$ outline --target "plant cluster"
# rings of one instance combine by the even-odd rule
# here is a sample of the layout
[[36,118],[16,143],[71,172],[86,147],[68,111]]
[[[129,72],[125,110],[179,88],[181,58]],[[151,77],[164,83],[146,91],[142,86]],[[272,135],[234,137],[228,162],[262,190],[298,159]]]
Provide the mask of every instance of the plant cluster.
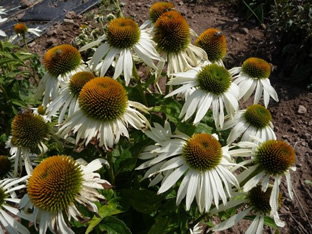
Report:
[[[31,108],[21,109],[18,113],[14,112],[6,142],[8,153],[0,156],[0,232],[19,233],[45,233],[49,230],[54,233],[201,233],[224,230],[231,227],[244,218],[253,221],[245,233],[262,233],[264,225],[277,229],[286,225],[279,217],[282,195],[280,188],[281,181],[286,179],[289,197],[293,198],[290,170],[294,170],[295,152],[289,144],[276,138],[273,128],[272,117],[268,108],[271,99],[278,101],[278,95],[270,83],[271,67],[264,59],[253,57],[246,59],[240,67],[226,68],[222,60],[226,53],[226,37],[219,29],[208,29],[198,36],[189,26],[185,18],[177,11],[172,3],[158,2],[151,6],[148,20],[140,26],[132,19],[119,16],[114,17],[104,26],[103,33],[78,49],[68,43],[48,49],[43,58],[44,71],[38,84],[29,81],[29,71],[39,66],[33,60],[34,55],[16,50],[0,64],[2,81],[1,93],[5,94],[10,91],[7,81],[16,82],[22,81],[15,92],[19,94],[30,90],[29,85],[36,86],[34,92],[27,93],[28,100]],[[252,97],[254,103],[245,109],[239,109],[240,104]],[[15,111],[11,96],[5,96],[11,109]],[[24,74],[23,79],[9,74],[18,69],[17,75]],[[0,43],[12,49],[13,45],[5,41]],[[216,225],[214,217],[219,217],[220,222]]]

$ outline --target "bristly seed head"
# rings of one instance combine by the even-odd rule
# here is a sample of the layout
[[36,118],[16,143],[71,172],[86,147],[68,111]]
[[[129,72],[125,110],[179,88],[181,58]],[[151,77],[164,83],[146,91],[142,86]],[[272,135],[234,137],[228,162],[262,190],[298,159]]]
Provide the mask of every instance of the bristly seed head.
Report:
[[[249,201],[250,205],[253,209],[256,212],[265,215],[269,215],[271,210],[270,203],[269,203],[272,190],[272,188],[270,187],[265,191],[267,192],[263,192],[260,185],[255,186],[257,187],[252,188],[249,192],[247,196],[247,198]],[[279,197],[279,203],[280,205],[281,201],[282,196],[280,192]]]
[[52,76],[56,77],[60,75],[63,75],[75,69],[80,65],[81,61],[81,56],[78,50],[72,46],[67,44],[56,46],[47,51],[44,56],[43,62],[46,69]]
[[221,60],[222,60],[226,53],[226,39],[223,33],[220,31],[214,28],[210,28],[205,31],[196,39],[195,44],[197,46],[203,49],[207,53],[208,57],[208,58],[211,62],[215,62]]
[[139,41],[140,37],[140,30],[136,22],[135,23],[132,19],[124,18],[117,18],[109,22],[107,29],[107,41],[110,46],[115,48],[122,49],[131,48]]
[[126,91],[120,83],[113,79],[109,77],[98,77],[91,80],[84,85],[80,93],[78,98],[80,107],[83,112],[89,117],[97,120],[106,121],[110,121],[115,120],[121,116],[125,111],[128,103],[128,99]]
[[84,85],[89,81],[95,77],[92,72],[83,71],[77,73],[72,76],[70,81],[69,84],[69,88],[72,94],[76,97],[78,97],[81,90]]
[[28,30],[28,28],[25,24],[21,23],[17,23],[14,27],[14,31],[16,34],[25,35]]
[[262,129],[268,126],[269,126],[270,122],[272,119],[271,113],[270,113],[268,109],[267,109],[263,106],[259,104],[253,104],[255,105],[250,105],[246,110],[243,116],[247,122],[248,123],[252,126],[258,129]]
[[218,95],[222,94],[227,91],[230,86],[232,82],[232,79],[230,74],[227,69],[221,66],[214,64],[204,66],[201,71],[197,74],[197,79],[199,84],[199,88],[207,92],[214,93],[212,94]]
[[169,2],[158,2],[154,4],[153,4],[150,9],[149,12],[149,17],[152,22],[155,23],[160,16],[164,13],[173,9],[174,8],[174,4]]
[[65,209],[69,207],[75,200],[81,189],[83,180],[82,172],[78,163],[69,156],[62,155],[60,156],[53,156],[46,159],[41,162],[33,171],[28,183],[27,190],[28,195],[32,203],[37,207],[43,210],[51,212],[60,211]]
[[154,33],[153,40],[157,43],[157,47],[162,51],[169,53],[178,53],[186,49],[190,42],[190,30],[187,22],[179,12],[175,11],[170,11],[162,14],[157,20],[154,26]]
[[269,77],[271,73],[271,65],[264,60],[259,58],[251,57],[244,61],[244,62],[242,66],[242,71],[250,77],[254,79],[264,79],[269,78]]
[[203,171],[207,171],[213,169],[220,163],[222,156],[222,149],[220,144],[218,140],[211,135],[204,133],[199,133],[201,134],[196,134],[191,137],[186,143],[183,149],[183,153],[182,154],[190,167],[196,170]]
[[[7,173],[11,171],[11,167],[12,165],[11,161],[8,156],[0,155],[0,179],[1,179],[7,175]],[[0,203],[1,205],[1,201]]]
[[38,144],[46,138],[49,132],[49,126],[40,115],[34,114],[31,112],[27,112],[23,113],[20,113],[16,115],[12,122],[11,128],[11,132],[12,138],[11,140],[13,145],[29,148],[30,150],[37,149]]
[[262,143],[258,148],[256,152],[255,157],[256,162],[262,170],[269,174],[274,175],[281,175],[285,173],[295,162],[296,157],[293,149],[290,145],[285,142],[277,140],[269,140]]

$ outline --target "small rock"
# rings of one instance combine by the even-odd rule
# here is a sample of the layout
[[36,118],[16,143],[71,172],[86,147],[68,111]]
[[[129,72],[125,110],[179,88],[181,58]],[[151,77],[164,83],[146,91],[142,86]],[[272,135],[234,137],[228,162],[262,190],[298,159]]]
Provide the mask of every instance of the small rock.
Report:
[[49,47],[57,44],[57,39],[55,38],[50,38],[46,40],[46,47]]
[[64,24],[75,24],[75,23],[73,19],[64,19]]
[[183,1],[181,1],[177,3],[179,4],[177,5],[182,6],[183,5]]
[[298,112],[299,114],[303,114],[307,113],[307,110],[305,106],[301,105],[299,105],[297,113]]
[[25,9],[31,6],[32,4],[30,1],[26,0],[21,0],[20,5],[21,3],[21,9]]
[[287,135],[283,135],[282,138],[284,139],[288,139],[289,136]]
[[311,138],[311,134],[307,133],[305,133],[300,136],[304,139],[310,139]]
[[307,143],[304,141],[302,141],[301,144],[303,146],[307,146]]
[[284,119],[283,117],[284,122],[288,124],[291,124],[292,122],[290,118],[289,117],[285,117]]
[[55,30],[50,30],[52,31],[48,31],[47,34],[49,36],[53,36],[57,35],[57,31]]
[[293,127],[288,130],[295,133],[298,133],[297,129],[294,127]]
[[73,11],[68,11],[65,16],[66,19],[72,19],[76,18],[76,13]]
[[31,48],[35,46],[36,44],[36,42],[34,41],[30,43],[29,42],[28,47],[30,47]]
[[307,125],[312,126],[312,120],[307,123],[309,124]]
[[240,29],[239,27],[239,32],[243,34],[248,34],[249,30],[247,28],[243,27],[241,27]]

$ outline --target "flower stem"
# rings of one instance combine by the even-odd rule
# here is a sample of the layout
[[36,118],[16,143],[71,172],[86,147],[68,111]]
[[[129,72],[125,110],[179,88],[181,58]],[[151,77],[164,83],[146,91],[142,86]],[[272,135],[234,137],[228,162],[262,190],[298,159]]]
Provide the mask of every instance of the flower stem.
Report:
[[145,95],[143,90],[141,81],[136,68],[135,63],[133,66],[133,74],[135,78],[137,83],[137,87],[141,97],[144,104],[144,105],[148,106],[148,103]]
[[108,174],[108,175],[110,179],[111,184],[114,185],[115,183],[115,176],[113,166],[113,156],[111,151],[107,151],[106,155],[108,163],[109,163]]
[[22,35],[23,41],[23,42],[25,46],[26,49],[29,50],[28,45],[26,40],[26,36],[24,34]]

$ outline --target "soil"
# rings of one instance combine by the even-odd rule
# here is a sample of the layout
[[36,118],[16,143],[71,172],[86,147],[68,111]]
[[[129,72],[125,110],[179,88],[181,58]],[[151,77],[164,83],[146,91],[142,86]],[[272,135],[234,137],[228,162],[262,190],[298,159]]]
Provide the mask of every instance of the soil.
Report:
[[[312,93],[302,88],[287,84],[286,82],[274,76],[274,71],[271,80],[272,84],[279,96],[279,102],[270,101],[269,109],[272,114],[273,120],[272,120],[278,139],[283,140],[287,142],[294,147],[297,156],[296,163],[297,170],[291,173],[291,177],[295,195],[293,202],[288,196],[286,186],[285,179],[283,179],[282,190],[284,195],[280,212],[281,219],[286,222],[286,226],[280,229],[280,233],[312,233],[312,227],[310,218],[312,215],[312,186],[305,183],[305,179],[312,181],[312,149],[312,111],[310,107],[312,104]],[[224,61],[226,67],[240,66],[244,60],[251,56],[262,58],[269,62],[273,61],[265,47],[267,40],[264,27],[260,27],[254,22],[247,22],[243,16],[238,13],[237,9],[233,7],[229,1],[223,1],[203,0],[196,3],[189,1],[182,1],[172,0],[176,7],[186,18],[190,26],[197,34],[201,34],[205,30],[212,27],[221,29],[226,36],[227,40],[227,55]],[[42,56],[47,49],[58,44],[68,43],[72,43],[73,38],[79,34],[80,30],[80,24],[93,25],[92,20],[83,15],[76,15],[74,14],[70,16],[74,23],[56,23],[49,29],[47,33],[29,44],[31,50]],[[155,1],[141,0],[136,1],[122,0],[125,4],[122,9],[125,16],[133,18],[139,25],[145,21],[148,17],[148,10]],[[244,233],[249,222],[245,222],[235,226],[225,233]],[[267,228],[266,232],[270,233],[273,231]],[[92,9],[93,12],[98,9]]]

